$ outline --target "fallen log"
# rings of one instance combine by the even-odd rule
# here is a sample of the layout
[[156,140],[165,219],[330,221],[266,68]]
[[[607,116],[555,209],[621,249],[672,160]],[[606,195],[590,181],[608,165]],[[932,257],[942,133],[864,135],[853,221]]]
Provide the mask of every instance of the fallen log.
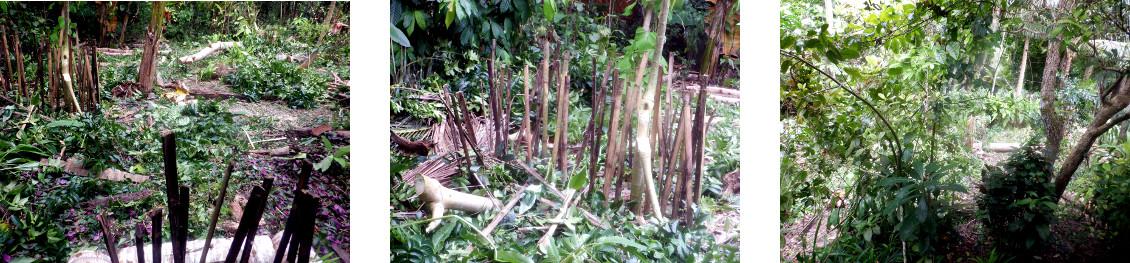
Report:
[[215,52],[221,50],[234,47],[241,47],[241,44],[238,42],[217,42],[209,45],[201,50],[195,54],[179,58],[178,61],[181,64],[190,64],[200,60],[211,55]]
[[285,156],[290,155],[290,150],[291,150],[289,146],[285,146],[277,148],[268,150],[252,150],[248,153],[261,155],[278,156]]
[[137,54],[132,50],[130,49],[124,49],[104,48],[97,48],[97,51],[105,55],[112,56],[125,56]]
[[105,197],[85,202],[79,203],[80,206],[88,209],[92,209],[96,207],[108,205],[112,202],[118,202],[125,203],[132,202],[145,199],[152,195],[153,191],[151,190],[144,190],[144,191],[122,194]]
[[987,151],[1003,153],[1011,152],[1021,147],[1021,143],[990,143],[988,147],[985,148]]
[[[493,200],[483,197],[471,194],[461,192],[447,188],[440,184],[438,180],[430,178],[426,176],[416,176],[414,185],[416,193],[420,196],[421,200],[430,206],[432,211],[432,218],[442,217],[446,209],[453,209],[467,212],[473,214],[483,212],[498,207]],[[436,220],[429,223],[426,232],[430,232],[436,228],[442,220]]]

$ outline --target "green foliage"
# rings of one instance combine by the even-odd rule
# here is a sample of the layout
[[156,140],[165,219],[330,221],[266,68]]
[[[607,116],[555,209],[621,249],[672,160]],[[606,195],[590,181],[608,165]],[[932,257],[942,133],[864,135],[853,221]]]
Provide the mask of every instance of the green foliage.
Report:
[[325,172],[329,170],[332,166],[335,163],[339,164],[342,169],[348,169],[349,165],[349,158],[350,146],[344,146],[336,149],[324,135],[321,140],[324,148],[327,154],[323,159],[313,166],[320,171]]
[[988,191],[977,201],[983,215],[984,228],[994,237],[999,238],[998,244],[1009,253],[1043,247],[1051,238],[1049,225],[1057,219],[1054,213],[1058,206],[1054,191],[1054,184],[1049,180],[1054,173],[1051,166],[1036,145],[1036,140],[1030,140],[1025,146],[1014,152],[1003,166],[1003,170],[986,171],[986,180],[983,184]]
[[[325,99],[327,95],[325,83],[331,80],[327,76],[317,73],[310,69],[298,69],[298,65],[289,62],[273,60],[259,61],[252,60],[240,67],[233,73],[224,78],[224,82],[230,84],[233,90],[247,96],[252,100],[271,99],[285,100],[292,108],[312,108],[316,106],[318,101]],[[261,67],[255,65],[259,64],[266,64]]]
[[1113,147],[1109,147],[1112,151],[1111,155],[1105,158],[1094,166],[1095,180],[1089,194],[1091,196],[1090,203],[1094,207],[1096,217],[1102,220],[1109,229],[1104,233],[1117,240],[1126,240],[1130,229],[1130,156],[1126,155],[1130,152],[1130,141]]

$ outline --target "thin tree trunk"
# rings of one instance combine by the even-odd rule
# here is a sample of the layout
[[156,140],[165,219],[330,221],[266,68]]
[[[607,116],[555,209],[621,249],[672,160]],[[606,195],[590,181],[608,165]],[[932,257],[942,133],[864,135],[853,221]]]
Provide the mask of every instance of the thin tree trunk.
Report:
[[74,88],[74,83],[72,73],[72,65],[74,64],[71,41],[69,31],[70,26],[69,11],[69,2],[64,2],[62,10],[63,26],[60,30],[60,44],[58,53],[58,58],[60,62],[60,70],[64,91],[65,101],[70,111],[80,113],[82,112],[79,102],[75,95]]
[[130,15],[127,14],[123,15],[124,19],[124,22],[119,35],[119,40],[116,47],[120,48],[124,46],[124,40],[129,21],[129,16]]
[[1025,74],[1028,57],[1029,43],[1030,37],[1025,36],[1024,46],[1023,50],[1017,83],[1015,91],[1015,95],[1018,97],[1021,96],[1025,78]]
[[[662,68],[659,62],[662,58],[662,52],[666,36],[666,29],[670,0],[663,0],[659,13],[657,31],[656,51],[654,54],[651,72],[649,76],[650,81],[646,86],[640,82],[641,87],[645,87],[642,91],[642,97],[637,108],[637,121],[636,152],[634,177],[641,178],[635,182],[639,184],[634,188],[646,191],[639,194],[645,194],[649,205],[656,210],[660,209],[653,173],[653,155],[652,146],[656,142],[651,133],[657,134],[657,129],[652,128],[652,123],[659,124],[659,111],[654,108],[660,105],[659,78]],[[662,213],[655,213],[658,217],[663,218]],[[653,120],[647,119],[650,114]],[[650,101],[646,100],[650,97],[654,98]]]

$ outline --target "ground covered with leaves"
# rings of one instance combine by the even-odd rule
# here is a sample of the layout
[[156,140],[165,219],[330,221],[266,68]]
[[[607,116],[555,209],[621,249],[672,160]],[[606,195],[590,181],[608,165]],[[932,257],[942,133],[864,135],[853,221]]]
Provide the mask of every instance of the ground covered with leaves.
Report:
[[[0,201],[0,262],[62,262],[79,249],[105,250],[103,232],[94,215],[105,214],[115,224],[116,247],[133,246],[134,225],[144,225],[144,235],[161,230],[167,238],[169,229],[152,230],[148,213],[166,207],[164,166],[162,160],[161,131],[172,131],[176,133],[178,175],[181,184],[191,188],[188,227],[189,240],[204,239],[213,209],[221,208],[216,231],[217,237],[232,237],[252,188],[268,176],[275,179],[258,234],[271,236],[282,231],[293,200],[296,181],[303,162],[313,166],[308,189],[322,201],[315,220],[314,254],[323,261],[347,257],[350,249],[349,94],[349,34],[327,34],[317,59],[306,68],[298,62],[278,60],[277,54],[310,54],[318,36],[329,30],[306,14],[296,21],[253,16],[260,7],[266,11],[273,6],[244,3],[226,5],[175,4],[168,9],[180,22],[169,26],[169,41],[159,46],[158,67],[162,85],[149,92],[136,91],[137,69],[142,53],[141,43],[127,37],[124,46],[100,52],[98,70],[101,103],[93,110],[82,113],[69,113],[13,92],[0,101]],[[216,8],[242,11],[225,14],[238,18],[228,30],[184,32],[188,26],[208,27],[189,21],[217,13]],[[243,46],[225,50],[192,64],[178,64],[176,60],[217,41],[240,41]],[[227,164],[234,165],[225,200],[217,201]],[[348,23],[348,4],[339,20]]]

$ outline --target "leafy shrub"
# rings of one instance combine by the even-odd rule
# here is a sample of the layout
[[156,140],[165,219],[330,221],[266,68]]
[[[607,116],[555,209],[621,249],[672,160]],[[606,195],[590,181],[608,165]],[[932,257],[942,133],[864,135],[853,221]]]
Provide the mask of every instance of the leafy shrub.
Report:
[[1049,224],[1055,220],[1054,212],[1057,207],[1054,186],[1050,179],[1053,172],[1052,166],[1036,145],[1036,140],[1030,140],[1025,146],[1015,151],[1003,167],[1004,170],[994,169],[988,172],[984,184],[986,191],[978,201],[984,224],[991,236],[1000,237],[999,243],[1005,250],[1030,249],[1044,246],[1050,238]]
[[[264,99],[278,99],[286,101],[292,108],[312,108],[316,106],[316,102],[327,95],[325,82],[328,82],[328,78],[322,74],[318,74],[309,69],[298,69],[296,64],[282,61],[269,61],[265,67],[244,67],[225,77],[224,81],[232,86],[234,91],[241,93],[253,101]],[[253,65],[256,63],[247,63]]]
[[[1118,147],[1112,147],[1116,157],[1108,159],[1097,166],[1096,176],[1092,193],[1091,204],[1094,208],[1097,216],[1105,223],[1108,228],[1107,234],[1119,240],[1126,240],[1128,235],[1124,235],[1130,228],[1130,158],[1126,155],[1130,150],[1130,141]],[[1124,244],[1126,242],[1115,242]]]

